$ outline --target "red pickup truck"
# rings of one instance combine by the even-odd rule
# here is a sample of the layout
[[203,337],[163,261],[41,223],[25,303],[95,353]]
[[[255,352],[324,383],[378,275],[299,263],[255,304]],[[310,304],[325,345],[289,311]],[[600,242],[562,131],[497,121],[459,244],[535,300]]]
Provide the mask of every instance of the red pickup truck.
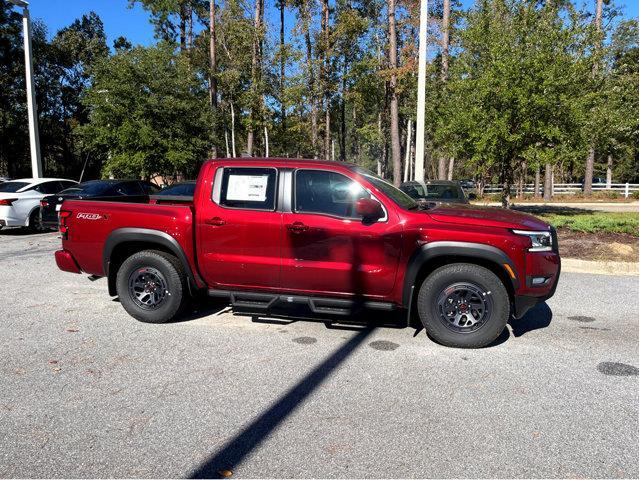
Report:
[[351,315],[355,309],[401,310],[410,322],[411,315],[417,315],[432,338],[443,344],[458,347],[481,347],[497,339],[512,314],[516,318],[554,293],[561,269],[556,234],[548,224],[530,215],[502,209],[462,205],[425,206],[365,169],[347,163],[309,160],[243,158],[210,160],[202,166],[192,200],[134,203],[75,200],[65,201],[59,214],[63,248],[54,254],[61,270],[107,278],[109,295],[117,295],[126,311],[139,321],[159,323],[174,319],[189,298],[201,292],[262,313],[287,304],[302,304],[317,315]]

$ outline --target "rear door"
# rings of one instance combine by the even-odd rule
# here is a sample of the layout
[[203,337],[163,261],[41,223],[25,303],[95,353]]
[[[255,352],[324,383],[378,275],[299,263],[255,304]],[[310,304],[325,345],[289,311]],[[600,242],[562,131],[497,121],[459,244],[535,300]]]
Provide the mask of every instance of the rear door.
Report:
[[220,288],[236,288],[277,289],[280,285],[282,215],[277,209],[279,172],[276,168],[245,166],[219,166],[213,174],[212,194],[198,205],[196,211],[196,227],[199,263],[202,274],[208,284]]
[[341,173],[325,170],[304,168],[292,172],[292,188],[291,211],[283,213],[282,286],[285,290],[329,295],[336,294],[363,295],[381,297],[391,293],[394,285],[401,248],[402,228],[398,223],[394,211],[385,207],[386,216],[373,223],[364,222],[355,212],[355,201],[360,198],[370,198],[371,194],[357,181]]

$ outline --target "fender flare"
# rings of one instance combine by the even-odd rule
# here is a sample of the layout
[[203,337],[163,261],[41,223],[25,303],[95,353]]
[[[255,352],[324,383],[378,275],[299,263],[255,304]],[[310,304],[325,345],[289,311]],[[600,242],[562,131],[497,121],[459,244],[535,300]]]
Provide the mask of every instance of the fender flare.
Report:
[[158,230],[142,228],[119,228],[111,232],[107,238],[104,245],[102,257],[104,274],[109,278],[109,293],[115,296],[114,289],[109,274],[110,263],[111,255],[118,245],[128,242],[138,242],[159,245],[167,249],[177,257],[187,274],[189,289],[193,289],[197,285],[194,274],[187,257],[184,251],[175,238],[165,232]]
[[412,301],[411,294],[418,275],[424,265],[439,257],[451,256],[488,261],[497,265],[503,270],[507,277],[511,279],[513,291],[517,291],[519,287],[519,282],[517,278],[512,279],[502,265],[507,264],[516,275],[517,270],[513,262],[503,251],[496,247],[479,243],[451,241],[436,241],[423,245],[414,252],[409,259],[405,277],[402,295],[402,301],[403,305],[408,307]]

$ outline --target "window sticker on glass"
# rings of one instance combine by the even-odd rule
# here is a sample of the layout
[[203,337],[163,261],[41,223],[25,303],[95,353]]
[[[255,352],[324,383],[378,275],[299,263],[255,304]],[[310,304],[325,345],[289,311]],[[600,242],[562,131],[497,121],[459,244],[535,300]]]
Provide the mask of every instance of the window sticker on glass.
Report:
[[226,197],[227,200],[242,201],[249,201],[262,202],[266,201],[268,179],[269,175],[230,175],[228,179],[228,185]]

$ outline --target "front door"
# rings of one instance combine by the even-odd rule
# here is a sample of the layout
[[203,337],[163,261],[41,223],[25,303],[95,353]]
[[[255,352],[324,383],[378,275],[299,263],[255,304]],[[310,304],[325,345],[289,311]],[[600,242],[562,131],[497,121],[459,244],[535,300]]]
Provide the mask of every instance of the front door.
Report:
[[343,174],[327,170],[311,169],[300,169],[293,172],[291,211],[283,213],[282,269],[281,282],[283,290],[322,295],[338,295],[343,294],[382,297],[391,293],[394,285],[401,248],[401,226],[396,222],[390,222],[388,217],[395,214],[387,208],[385,218],[371,224],[363,223],[355,211],[355,202],[359,198],[372,196],[359,183]]
[[219,167],[215,173],[211,198],[197,210],[198,254],[202,273],[208,285],[223,289],[233,287],[267,289],[277,289],[280,284],[280,268],[281,258],[280,247],[282,240],[282,214],[276,211],[278,172],[276,168],[256,167]]

